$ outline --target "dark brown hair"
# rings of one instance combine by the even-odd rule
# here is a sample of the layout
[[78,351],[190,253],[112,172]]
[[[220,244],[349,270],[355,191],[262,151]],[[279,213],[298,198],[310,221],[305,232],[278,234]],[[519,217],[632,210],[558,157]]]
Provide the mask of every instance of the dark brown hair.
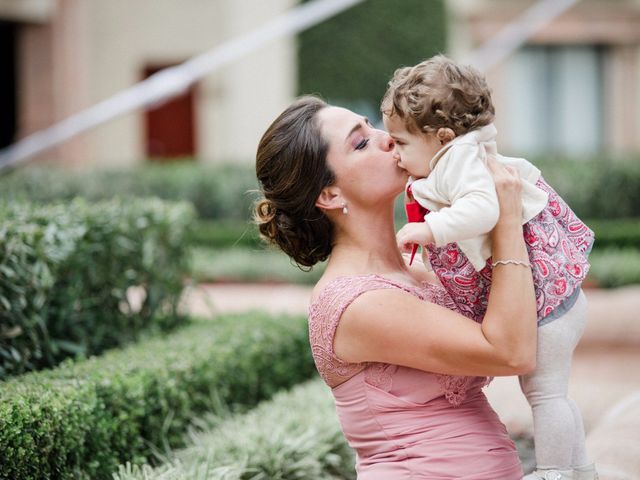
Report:
[[254,217],[262,237],[269,242],[276,245],[286,253],[300,266],[310,267],[327,258],[331,252],[334,228],[327,216],[314,205],[323,188],[334,183],[335,177],[327,164],[328,142],[322,137],[316,114],[328,105],[318,97],[306,96],[297,100],[276,118],[263,135],[258,147],[256,158],[256,174],[264,197],[256,202]]
[[457,136],[486,125],[493,121],[495,112],[489,88],[483,75],[471,66],[459,65],[443,55],[438,55],[411,67],[405,67],[397,69],[388,84],[388,88],[381,103],[381,112],[388,116],[397,115],[404,120],[408,130],[435,133],[440,128],[451,128]]

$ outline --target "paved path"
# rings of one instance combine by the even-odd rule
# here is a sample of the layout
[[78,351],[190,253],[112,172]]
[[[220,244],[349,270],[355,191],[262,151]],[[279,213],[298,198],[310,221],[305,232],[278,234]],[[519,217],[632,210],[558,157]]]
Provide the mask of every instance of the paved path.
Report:
[[[582,411],[587,432],[587,446],[590,454],[597,462],[601,480],[640,480],[640,285],[612,290],[586,290],[589,307],[588,325],[574,357],[570,389],[570,393]],[[261,309],[276,313],[306,313],[311,287],[293,285],[235,284],[210,284],[187,289],[184,299],[189,313],[203,315]],[[520,391],[516,377],[496,378],[487,389],[488,397],[511,433],[531,435],[532,425],[530,410]]]

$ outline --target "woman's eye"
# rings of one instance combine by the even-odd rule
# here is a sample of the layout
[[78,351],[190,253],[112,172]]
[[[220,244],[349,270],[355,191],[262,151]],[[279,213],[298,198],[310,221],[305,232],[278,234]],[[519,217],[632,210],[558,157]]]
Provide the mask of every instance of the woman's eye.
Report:
[[359,150],[364,149],[367,145],[369,141],[369,139],[362,139],[361,141],[356,144],[354,148],[357,150]]

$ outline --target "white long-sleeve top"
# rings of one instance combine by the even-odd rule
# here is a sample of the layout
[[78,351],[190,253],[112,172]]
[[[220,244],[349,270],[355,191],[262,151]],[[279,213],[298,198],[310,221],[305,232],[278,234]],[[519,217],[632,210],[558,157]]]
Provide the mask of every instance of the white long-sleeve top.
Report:
[[455,241],[477,271],[482,270],[491,254],[491,244],[489,234],[497,222],[499,215],[499,206],[492,176],[486,164],[488,156],[492,156],[501,164],[513,166],[517,169],[523,181],[523,192],[522,197],[523,211],[522,224],[526,223],[537,215],[548,203],[548,194],[535,186],[541,171],[525,159],[508,157],[498,154],[495,139],[497,131],[493,123],[485,126],[455,138],[440,149],[430,162],[431,171],[427,177],[410,181],[414,199],[431,212],[425,216],[425,221],[432,230],[437,248]]

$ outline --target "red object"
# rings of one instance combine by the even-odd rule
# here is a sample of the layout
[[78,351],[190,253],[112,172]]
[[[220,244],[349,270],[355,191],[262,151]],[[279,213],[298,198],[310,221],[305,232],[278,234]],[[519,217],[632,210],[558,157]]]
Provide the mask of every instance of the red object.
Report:
[[[420,222],[424,222],[424,216],[429,212],[425,208],[420,205],[413,197],[411,189],[411,185],[408,185],[406,192],[406,197],[405,210],[407,217],[408,223]],[[410,259],[409,264],[411,266],[418,248],[418,244],[413,244],[412,250]]]

